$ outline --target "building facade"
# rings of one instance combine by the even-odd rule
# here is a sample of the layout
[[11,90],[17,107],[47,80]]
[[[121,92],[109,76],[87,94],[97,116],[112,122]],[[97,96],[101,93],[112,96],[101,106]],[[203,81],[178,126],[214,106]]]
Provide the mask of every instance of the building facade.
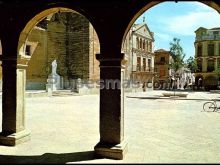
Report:
[[171,55],[170,51],[169,51],[162,49],[157,49],[159,50],[155,50],[154,54],[155,56],[155,72],[156,70],[155,81],[157,81],[158,82],[161,89],[165,89],[170,88],[171,78],[172,73],[171,75],[172,70],[169,68],[169,64],[173,61],[172,55]]
[[218,68],[220,68],[220,28],[214,28],[208,29],[201,27],[195,31],[196,35],[195,42],[194,41],[195,51],[195,58],[198,66],[198,70],[196,74],[195,83],[198,87],[203,87],[207,90],[212,89],[216,89],[218,85],[219,77],[214,71]]
[[[96,33],[94,29],[87,19],[83,16],[77,13],[67,12],[62,12],[48,15],[47,17],[37,24],[29,34],[26,43],[23,48],[25,51],[21,49],[21,53],[24,52],[26,56],[30,56],[31,59],[28,64],[27,75],[26,90],[45,90],[48,77],[51,72],[51,64],[53,60],[57,60],[57,74],[61,76],[62,84],[62,89],[71,89],[75,87],[77,79],[81,78],[81,82],[85,84],[92,81],[94,82],[99,80],[99,63],[95,56],[99,51],[99,41]],[[91,88],[91,90],[95,90],[95,88]]]
[[141,23],[143,24],[133,24],[127,35],[123,45],[123,51],[125,54],[125,79],[130,80],[133,82],[138,82],[141,84],[145,83],[149,84],[150,83],[152,87],[154,76],[154,46],[154,34],[150,30],[145,22]]

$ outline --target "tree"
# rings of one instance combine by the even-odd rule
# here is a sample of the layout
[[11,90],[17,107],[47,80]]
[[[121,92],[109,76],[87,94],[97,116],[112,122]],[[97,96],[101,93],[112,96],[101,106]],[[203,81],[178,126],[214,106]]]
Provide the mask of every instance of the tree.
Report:
[[[180,44],[180,39],[176,38],[173,38],[173,42],[170,42],[170,52],[173,58],[173,61],[170,63],[169,68],[173,70],[174,71],[174,75],[172,75],[174,78],[175,81],[177,77],[177,73],[184,65],[184,61],[185,55],[183,51],[183,49]],[[175,89],[174,91],[174,96],[175,94]]]
[[216,73],[218,77],[218,81],[220,81],[220,68],[219,67],[215,69],[214,71],[215,75]]
[[173,62],[171,62],[170,67],[172,69],[176,72],[175,73],[184,66],[184,61],[185,55],[183,51],[183,49],[180,44],[180,39],[177,38],[173,38],[173,42],[170,42],[170,51],[173,57]]
[[192,73],[195,73],[198,69],[197,63],[196,62],[194,58],[193,57],[189,57],[186,62],[187,68],[189,68]]

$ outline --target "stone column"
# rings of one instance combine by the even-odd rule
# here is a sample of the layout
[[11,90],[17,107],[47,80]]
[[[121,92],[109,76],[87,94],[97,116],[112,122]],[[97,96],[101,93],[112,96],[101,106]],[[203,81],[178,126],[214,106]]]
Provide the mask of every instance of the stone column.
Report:
[[214,58],[215,62],[215,64],[214,68],[217,69],[218,67],[218,58]]
[[16,59],[3,59],[2,63],[3,81],[2,107],[2,131],[0,134],[0,144],[3,145],[15,146],[17,144],[26,141],[30,139],[30,132],[26,131],[25,128],[25,93],[26,71],[26,66],[19,65],[15,64],[17,63]]
[[124,99],[123,88],[121,88],[122,84],[123,76],[121,68],[121,63],[124,54],[119,54],[114,58],[103,58],[101,54],[97,54],[97,58],[100,62],[100,141],[95,147],[95,152],[98,156],[115,159],[123,159],[125,153],[127,149],[127,144],[124,139]]
[[204,58],[202,60],[202,72],[207,72],[207,60],[208,59]]

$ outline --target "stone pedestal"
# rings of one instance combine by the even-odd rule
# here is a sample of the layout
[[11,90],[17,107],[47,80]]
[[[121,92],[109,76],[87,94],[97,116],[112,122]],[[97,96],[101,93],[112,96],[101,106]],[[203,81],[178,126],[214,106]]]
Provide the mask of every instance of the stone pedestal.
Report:
[[49,86],[51,86],[53,92],[54,91],[62,89],[61,87],[62,81],[61,83],[61,78],[57,73],[56,75],[52,75],[48,76],[47,83],[46,85]]
[[114,144],[99,143],[94,147],[96,156],[101,157],[109,158],[113,158],[117,160],[122,160],[127,152],[128,150],[128,146],[126,141],[124,141],[119,144],[112,145]]
[[0,134],[0,145],[13,146],[15,146],[16,145],[30,140],[30,131],[24,130],[25,131],[21,131],[17,133],[11,133],[13,134],[3,132],[1,133]]
[[46,84],[46,90],[48,94],[49,97],[53,96],[52,95],[52,84]]

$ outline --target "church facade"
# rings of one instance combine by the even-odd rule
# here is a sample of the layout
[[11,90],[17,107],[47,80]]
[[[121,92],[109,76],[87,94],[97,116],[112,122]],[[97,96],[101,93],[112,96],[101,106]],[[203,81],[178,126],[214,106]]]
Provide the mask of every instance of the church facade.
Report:
[[153,89],[153,82],[155,73],[154,62],[155,57],[153,51],[154,53],[154,33],[150,31],[144,19],[143,23],[139,24],[133,24],[133,25],[129,31],[124,42],[123,49],[125,56],[126,63],[125,66],[125,79],[129,80],[135,83],[140,83],[141,85],[146,84],[150,84],[149,88]]

